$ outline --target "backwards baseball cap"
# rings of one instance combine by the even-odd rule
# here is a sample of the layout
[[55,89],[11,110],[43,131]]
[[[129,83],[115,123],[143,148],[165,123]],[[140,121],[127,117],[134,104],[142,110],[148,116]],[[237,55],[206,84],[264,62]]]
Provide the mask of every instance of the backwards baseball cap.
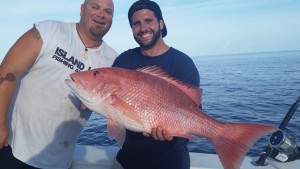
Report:
[[167,34],[167,30],[166,25],[163,19],[161,10],[157,3],[154,2],[149,0],[139,0],[134,3],[133,4],[130,8],[128,12],[128,18],[130,26],[132,26],[131,24],[131,20],[132,16],[135,12],[139,10],[146,9],[150,10],[155,13],[155,14],[158,19],[159,20],[163,20],[164,24],[164,26],[162,30],[162,35],[164,38]]

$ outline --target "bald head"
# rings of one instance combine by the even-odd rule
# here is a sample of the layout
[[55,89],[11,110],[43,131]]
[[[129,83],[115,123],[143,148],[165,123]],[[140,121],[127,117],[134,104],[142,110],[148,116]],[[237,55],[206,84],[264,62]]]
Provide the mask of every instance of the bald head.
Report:
[[81,31],[84,31],[86,35],[88,35],[91,39],[98,40],[102,40],[103,36],[108,32],[112,24],[112,21],[114,9],[113,1],[111,0],[85,0],[83,5],[82,3],[80,15],[81,17],[79,25]]

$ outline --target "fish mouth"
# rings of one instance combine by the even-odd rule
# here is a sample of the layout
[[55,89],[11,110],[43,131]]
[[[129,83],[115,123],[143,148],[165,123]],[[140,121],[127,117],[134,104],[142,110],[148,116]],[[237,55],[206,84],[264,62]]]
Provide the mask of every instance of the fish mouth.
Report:
[[72,94],[73,92],[79,100],[80,99],[85,105],[94,105],[96,103],[95,99],[94,99],[90,97],[86,97],[89,95],[82,89],[84,88],[80,87],[82,85],[79,85],[79,81],[74,78],[71,76],[70,75],[70,79],[65,79],[65,82],[68,87],[72,90]]

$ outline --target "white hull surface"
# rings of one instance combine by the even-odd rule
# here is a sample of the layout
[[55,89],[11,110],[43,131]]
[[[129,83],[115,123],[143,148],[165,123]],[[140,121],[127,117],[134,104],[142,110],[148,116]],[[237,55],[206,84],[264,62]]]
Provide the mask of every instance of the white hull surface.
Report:
[[[75,151],[72,164],[71,169],[110,169],[110,168],[118,150],[118,147],[89,146],[77,145]],[[212,154],[196,153],[190,152],[191,165],[191,169],[222,169],[222,166],[217,155],[216,154]],[[278,162],[271,159],[266,159],[267,166],[254,166],[251,162],[255,161],[259,158],[253,158],[246,156],[240,169],[295,169],[299,168],[300,164],[300,160],[296,160],[291,162],[283,163]],[[233,153],[229,155],[234,155]]]

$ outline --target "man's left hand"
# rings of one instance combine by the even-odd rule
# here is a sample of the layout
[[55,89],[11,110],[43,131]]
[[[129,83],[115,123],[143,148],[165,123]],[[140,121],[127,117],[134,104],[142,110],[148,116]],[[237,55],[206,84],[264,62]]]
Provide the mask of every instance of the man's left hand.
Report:
[[173,136],[170,136],[166,130],[162,130],[162,128],[160,127],[155,127],[157,128],[152,128],[151,134],[147,133],[143,133],[144,136],[149,136],[153,135],[151,136],[156,140],[164,141],[166,140],[171,141],[173,138]]

